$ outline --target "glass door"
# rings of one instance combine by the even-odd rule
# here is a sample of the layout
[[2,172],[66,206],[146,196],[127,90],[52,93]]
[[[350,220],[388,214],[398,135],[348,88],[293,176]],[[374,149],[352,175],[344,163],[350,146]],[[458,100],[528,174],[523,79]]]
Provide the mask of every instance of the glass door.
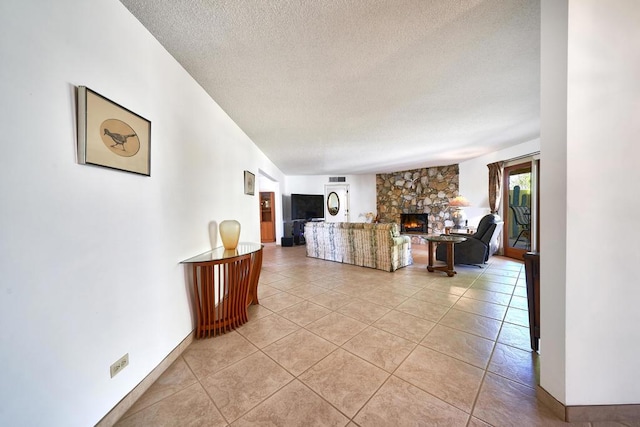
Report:
[[524,253],[532,250],[532,220],[535,216],[532,211],[534,205],[535,191],[536,186],[532,184],[532,161],[509,166],[504,168],[503,199],[502,198],[504,224],[503,235],[504,256],[523,260]]

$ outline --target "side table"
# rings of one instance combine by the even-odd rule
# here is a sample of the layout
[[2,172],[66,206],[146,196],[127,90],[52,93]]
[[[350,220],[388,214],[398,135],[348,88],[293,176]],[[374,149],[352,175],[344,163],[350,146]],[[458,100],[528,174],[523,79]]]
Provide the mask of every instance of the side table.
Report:
[[[449,277],[451,277],[457,273],[454,268],[454,245],[466,240],[466,237],[451,235],[428,235],[424,237],[428,242],[428,264],[427,269],[429,272],[433,272],[437,270],[446,272]],[[435,246],[439,244],[445,244],[447,248],[447,256],[446,265],[442,266],[434,266],[435,250]]]
[[191,279],[193,283],[193,306],[196,316],[196,338],[202,338],[227,332],[236,328],[248,321],[247,306],[251,304],[259,304],[258,300],[257,289],[262,263],[262,245],[254,243],[240,243],[236,250],[230,251],[220,247],[183,261],[191,267]]

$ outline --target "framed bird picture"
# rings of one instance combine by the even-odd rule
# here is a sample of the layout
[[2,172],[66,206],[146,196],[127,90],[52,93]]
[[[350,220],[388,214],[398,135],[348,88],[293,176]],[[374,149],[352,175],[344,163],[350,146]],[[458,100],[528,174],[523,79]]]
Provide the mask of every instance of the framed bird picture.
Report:
[[100,166],[150,176],[150,144],[151,122],[127,109],[84,86],[78,86],[77,91],[77,122],[78,132],[77,147],[79,163]]

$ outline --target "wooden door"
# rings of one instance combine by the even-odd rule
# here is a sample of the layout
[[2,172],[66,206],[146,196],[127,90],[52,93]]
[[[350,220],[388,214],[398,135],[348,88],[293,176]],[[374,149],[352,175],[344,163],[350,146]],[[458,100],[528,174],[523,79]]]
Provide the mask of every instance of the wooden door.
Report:
[[504,225],[503,232],[504,256],[522,260],[525,253],[531,250],[532,237],[532,220],[534,216],[532,210],[533,189],[532,182],[532,172],[531,161],[504,168],[503,196],[502,200]]
[[262,243],[275,242],[275,217],[274,196],[274,192],[260,192],[260,219],[261,241]]

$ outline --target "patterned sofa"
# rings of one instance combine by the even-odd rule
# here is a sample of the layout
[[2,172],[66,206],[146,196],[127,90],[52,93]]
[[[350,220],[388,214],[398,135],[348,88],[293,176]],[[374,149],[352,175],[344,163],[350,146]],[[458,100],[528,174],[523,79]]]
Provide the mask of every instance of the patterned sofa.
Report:
[[305,227],[306,253],[310,257],[345,263],[393,272],[399,268],[412,264],[411,249],[411,241],[409,237],[399,235],[399,226],[395,223],[384,224],[370,223],[346,223],[306,222]]

